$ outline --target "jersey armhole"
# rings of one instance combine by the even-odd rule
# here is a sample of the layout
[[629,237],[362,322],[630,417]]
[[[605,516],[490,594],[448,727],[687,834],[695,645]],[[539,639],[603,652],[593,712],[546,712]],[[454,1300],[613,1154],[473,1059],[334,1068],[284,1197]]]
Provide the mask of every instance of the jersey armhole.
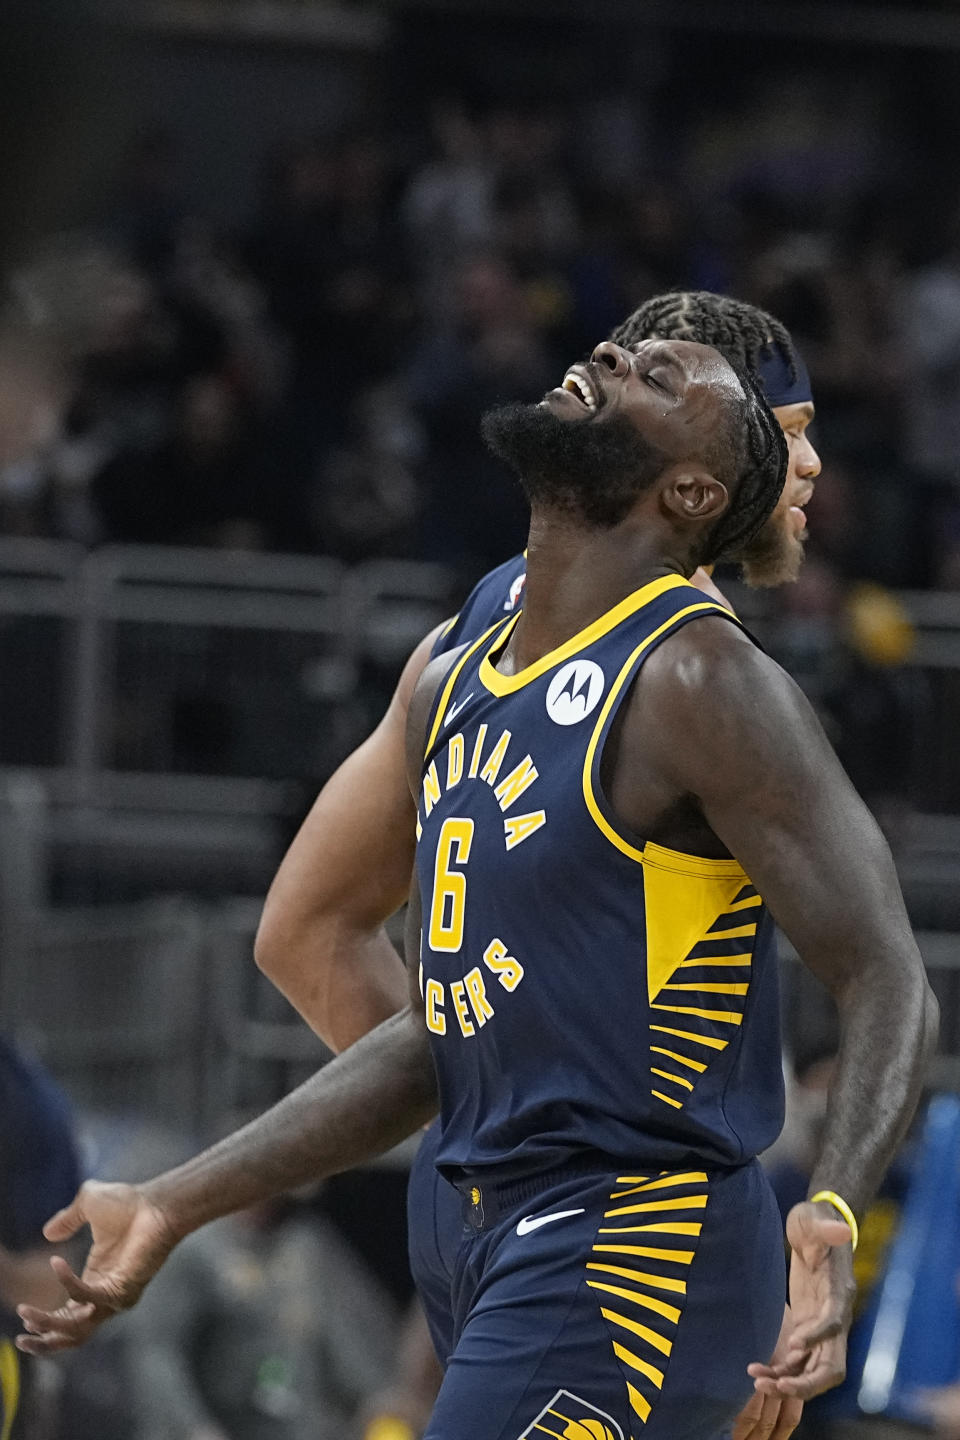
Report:
[[457,625],[460,619],[461,612],[458,612],[444,624],[436,638],[431,649],[430,660],[436,659],[442,653],[444,653],[444,643]]
[[715,615],[743,629],[736,615],[718,603],[709,600],[688,607],[673,616],[639,644],[624,664],[609,690],[587,747],[582,776],[584,798],[589,815],[603,835],[619,851],[639,864],[690,876],[709,878],[746,878],[743,868],[735,859],[715,859],[678,852],[637,836],[617,817],[604,792],[600,776],[600,765],[605,744],[620,706],[643,663],[662,641],[691,620],[708,615]]
[[456,683],[468,661],[505,622],[499,621],[486,630],[471,644],[466,647],[445,678],[441,681],[428,717],[427,737],[424,748],[424,766],[436,741],[444,715],[447,709]]

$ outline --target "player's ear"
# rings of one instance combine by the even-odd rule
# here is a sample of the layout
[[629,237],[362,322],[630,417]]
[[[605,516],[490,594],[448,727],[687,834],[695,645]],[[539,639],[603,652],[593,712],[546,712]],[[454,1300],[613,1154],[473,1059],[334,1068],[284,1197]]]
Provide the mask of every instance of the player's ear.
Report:
[[715,520],[726,510],[729,504],[729,496],[726,486],[701,467],[684,466],[673,474],[661,492],[661,502],[670,513],[686,520]]

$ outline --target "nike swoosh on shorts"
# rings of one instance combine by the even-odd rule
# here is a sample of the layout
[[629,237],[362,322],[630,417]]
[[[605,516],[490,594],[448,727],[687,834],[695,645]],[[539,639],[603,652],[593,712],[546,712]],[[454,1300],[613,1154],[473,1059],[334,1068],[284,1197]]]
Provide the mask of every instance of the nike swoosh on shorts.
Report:
[[584,1213],[584,1207],[577,1209],[554,1213],[538,1217],[525,1217],[516,1225],[516,1232],[519,1236],[523,1236],[543,1226],[552,1222]]

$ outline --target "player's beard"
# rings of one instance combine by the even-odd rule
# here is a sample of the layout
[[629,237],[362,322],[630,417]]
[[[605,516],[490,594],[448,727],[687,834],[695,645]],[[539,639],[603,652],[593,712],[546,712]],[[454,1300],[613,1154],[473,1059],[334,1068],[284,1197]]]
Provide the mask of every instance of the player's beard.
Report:
[[647,488],[666,467],[666,457],[621,416],[606,423],[561,420],[545,405],[513,404],[487,411],[482,420],[482,435],[490,450],[514,471],[532,507],[568,513],[595,527],[612,527],[622,520],[641,491]]
[[797,580],[803,564],[807,531],[798,536],[794,533],[788,510],[775,511],[759,531],[736,558],[745,582],[750,588],[774,588]]

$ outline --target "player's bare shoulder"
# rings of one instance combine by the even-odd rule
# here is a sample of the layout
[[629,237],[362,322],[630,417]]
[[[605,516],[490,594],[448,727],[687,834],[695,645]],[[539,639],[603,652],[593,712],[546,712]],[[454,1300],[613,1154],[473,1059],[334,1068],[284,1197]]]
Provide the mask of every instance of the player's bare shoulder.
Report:
[[738,684],[755,673],[758,661],[760,670],[770,666],[780,669],[753,641],[738,623],[717,612],[698,619],[667,636],[650,657],[644,670],[645,682],[655,695],[680,701],[686,696],[691,702],[699,703],[712,692],[714,686],[738,678]]
[[813,708],[791,677],[736,624],[712,617],[689,625],[667,639],[651,657],[634,694],[627,723],[642,740],[658,769],[682,790],[696,795],[736,787],[762,773],[770,777],[783,771],[792,753],[795,771],[802,751],[805,763],[836,764]]
[[425,750],[428,724],[441,687],[467,647],[463,645],[442,653],[429,662],[423,670],[413,692],[408,708],[406,732],[406,753],[408,782],[415,799],[419,792],[421,768]]

